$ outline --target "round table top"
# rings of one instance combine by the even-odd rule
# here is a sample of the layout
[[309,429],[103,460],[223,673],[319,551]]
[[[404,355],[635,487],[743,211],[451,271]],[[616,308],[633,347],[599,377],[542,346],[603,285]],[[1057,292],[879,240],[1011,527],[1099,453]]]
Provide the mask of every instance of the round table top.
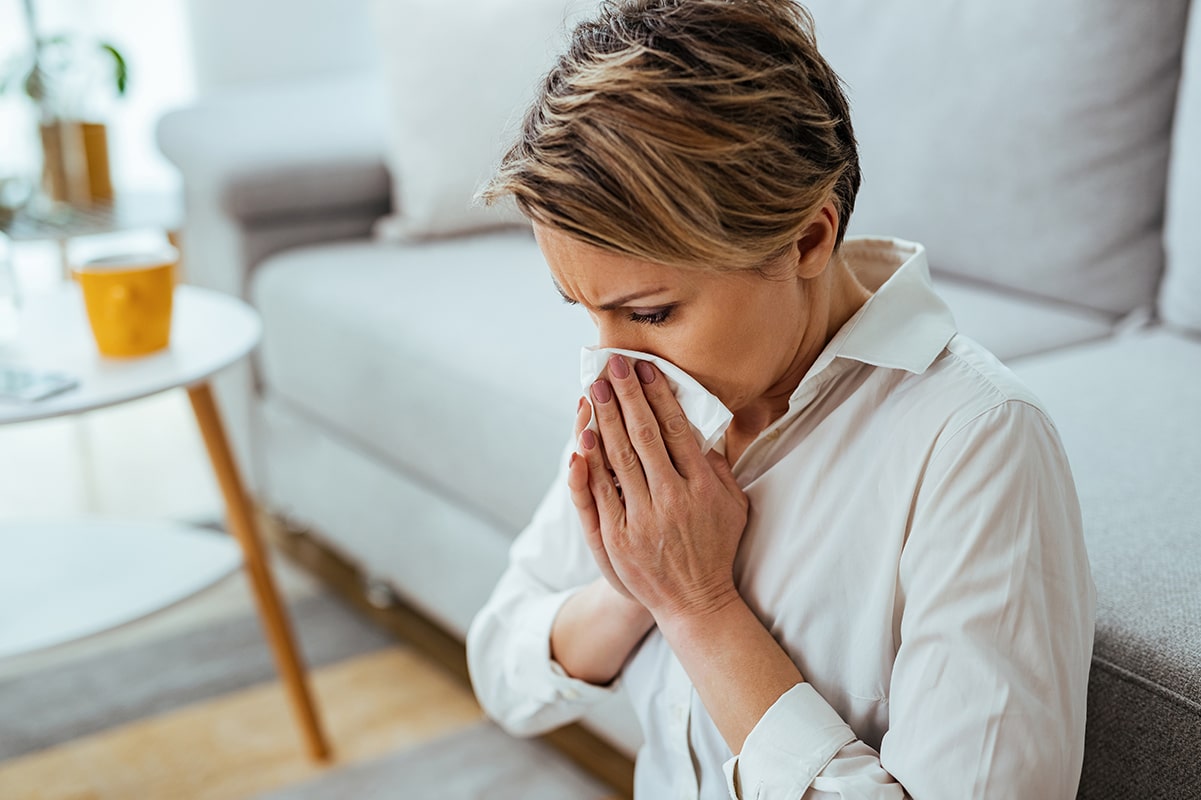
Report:
[[152,355],[130,358],[110,358],[99,354],[91,333],[79,285],[72,280],[56,291],[29,296],[20,311],[17,343],[0,351],[0,363],[69,373],[79,379],[79,386],[39,401],[25,403],[0,398],[0,424],[41,419],[83,412],[134,400],[177,387],[193,385],[241,359],[256,346],[262,333],[259,315],[250,305],[235,297],[199,287],[178,284],[175,289],[169,347]]

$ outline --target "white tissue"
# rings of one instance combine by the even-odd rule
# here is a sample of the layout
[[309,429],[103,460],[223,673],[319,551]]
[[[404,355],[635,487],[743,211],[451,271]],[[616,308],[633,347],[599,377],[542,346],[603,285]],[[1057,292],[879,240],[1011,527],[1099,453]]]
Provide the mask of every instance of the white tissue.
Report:
[[[620,354],[632,361],[648,361],[657,366],[667,381],[691,426],[703,453],[708,452],[720,440],[732,420],[732,413],[697,381],[677,366],[659,357],[641,352],[612,348],[586,347],[581,350],[581,384],[585,396],[592,402],[590,387],[604,371],[611,355]],[[598,434],[595,412],[586,428]]]

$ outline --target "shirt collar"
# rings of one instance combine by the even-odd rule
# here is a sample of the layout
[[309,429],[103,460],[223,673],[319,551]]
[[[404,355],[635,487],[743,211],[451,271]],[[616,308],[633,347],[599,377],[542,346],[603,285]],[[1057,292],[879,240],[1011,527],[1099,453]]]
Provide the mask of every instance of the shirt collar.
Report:
[[949,307],[933,290],[925,249],[921,244],[893,238],[857,236],[845,238],[839,255],[872,295],[827,345],[808,374],[815,377],[839,357],[879,367],[902,369],[917,374],[923,373],[939,355],[956,332],[955,322]]

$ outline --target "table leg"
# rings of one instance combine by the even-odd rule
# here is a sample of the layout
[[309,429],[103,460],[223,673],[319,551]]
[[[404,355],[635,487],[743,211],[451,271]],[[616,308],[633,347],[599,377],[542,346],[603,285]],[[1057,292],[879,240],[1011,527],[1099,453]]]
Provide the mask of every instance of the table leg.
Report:
[[320,725],[288,622],[280,602],[246,493],[231,453],[221,420],[208,382],[203,382],[186,388],[226,504],[229,524],[244,553],[246,569],[251,582],[264,626],[277,666],[288,692],[294,712],[302,729],[309,754],[314,760],[327,760],[329,748]]

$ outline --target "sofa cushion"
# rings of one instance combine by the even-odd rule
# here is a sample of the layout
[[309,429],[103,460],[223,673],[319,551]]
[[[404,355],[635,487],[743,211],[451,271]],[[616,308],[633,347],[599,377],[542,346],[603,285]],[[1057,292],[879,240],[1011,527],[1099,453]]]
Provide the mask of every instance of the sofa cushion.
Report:
[[[1161,327],[1023,361],[1014,369],[1044,402],[1061,433],[1074,472],[1083,509],[1086,538],[1097,591],[1098,609],[1082,797],[1201,797],[1201,776],[1191,767],[1201,759],[1201,643],[1201,428],[1197,413],[1201,405],[1201,341],[1180,337]],[[1161,724],[1164,719],[1185,720],[1185,728]],[[1192,788],[1180,785],[1187,776]]]
[[382,238],[400,240],[449,235],[505,225],[525,224],[525,219],[508,199],[490,208],[472,201],[516,134],[526,107],[532,101],[539,81],[564,47],[568,19],[597,4],[588,0],[416,0],[400,3],[389,0],[373,0],[371,9],[388,87],[389,129],[389,163],[395,176],[395,215],[382,220],[377,230]]
[[252,283],[252,298],[264,317],[264,338],[259,352],[264,381],[292,405],[317,418],[383,460],[512,532],[523,527],[556,472],[556,459],[570,435],[577,401],[579,349],[596,338],[587,314],[561,303],[532,235],[522,230],[403,246],[357,242],[327,245],[278,254],[262,263]]
[[809,0],[817,25],[818,45],[848,85],[856,132],[861,144],[864,181],[851,229],[918,240],[929,246],[932,268],[1114,313],[1152,305],[1162,265],[1161,235],[1169,138],[1188,0],[1164,0],[1151,6],[1120,0],[1016,0],[1004,3],[880,3],[873,0]]
[[1201,205],[1201,9],[1194,9],[1190,21],[1178,100],[1165,227],[1167,266],[1160,296],[1160,312],[1163,319],[1171,324],[1201,333]]

